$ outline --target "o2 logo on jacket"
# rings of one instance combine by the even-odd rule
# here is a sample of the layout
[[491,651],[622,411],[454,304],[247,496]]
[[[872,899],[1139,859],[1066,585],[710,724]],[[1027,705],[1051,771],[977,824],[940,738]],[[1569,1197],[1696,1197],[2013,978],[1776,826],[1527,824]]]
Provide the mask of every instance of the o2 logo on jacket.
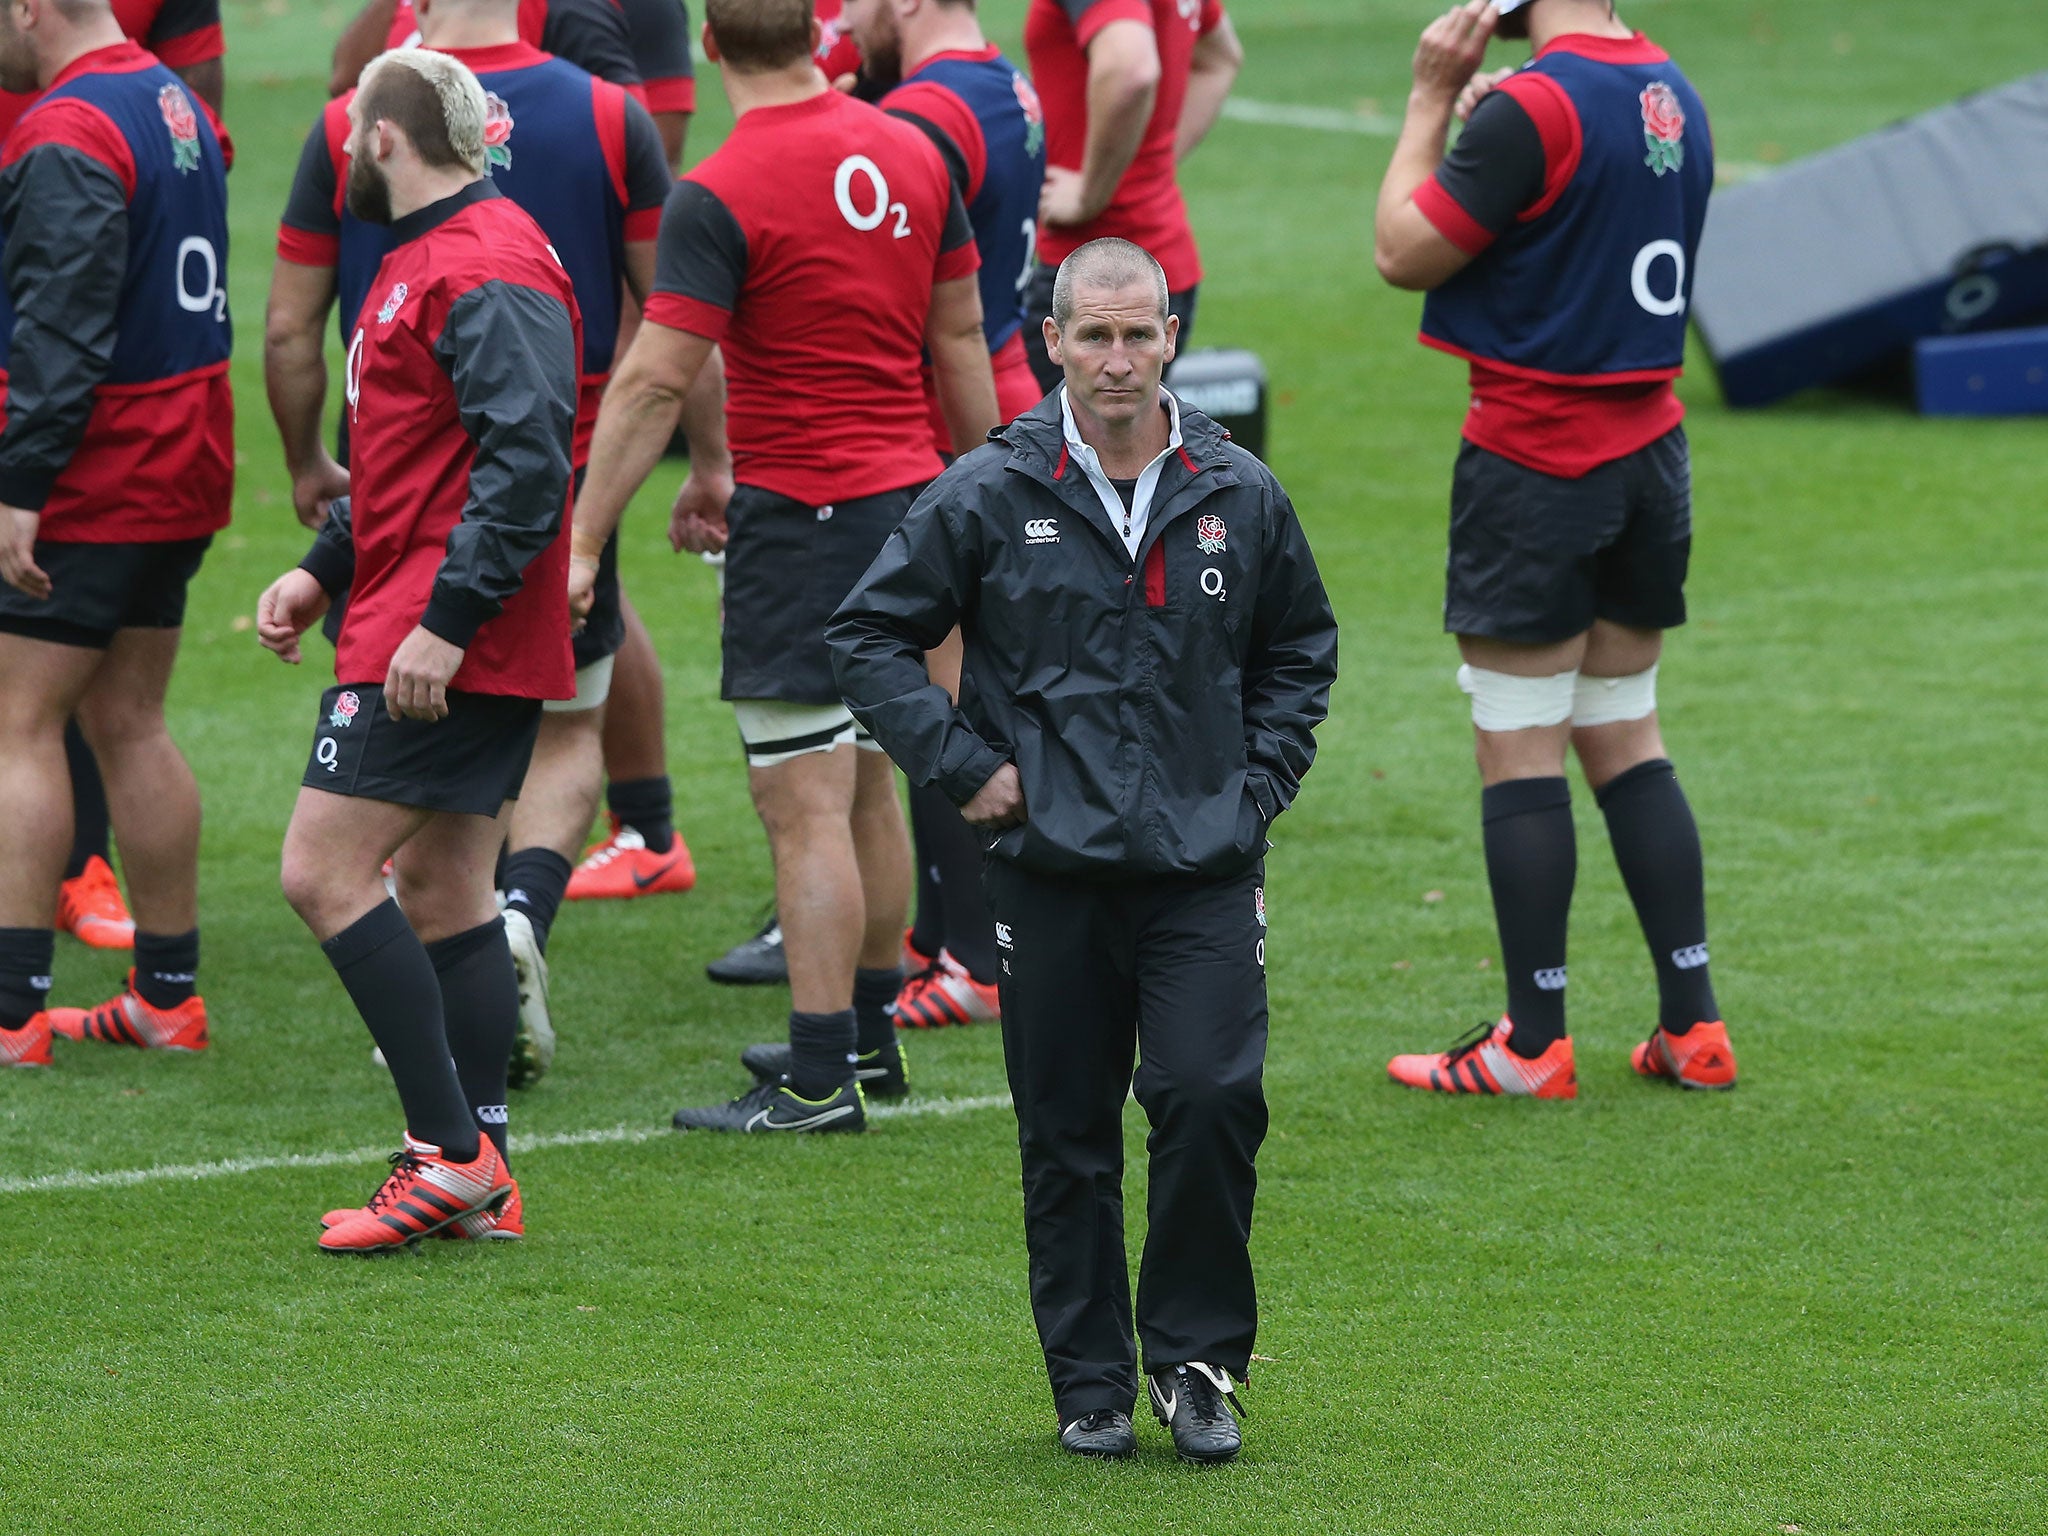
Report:
[[1220,554],[1225,550],[1227,529],[1223,518],[1215,515],[1202,515],[1196,523],[1196,540],[1199,551],[1206,554]]
[[201,153],[196,117],[189,99],[179,85],[167,83],[160,90],[157,98],[160,111],[171,139],[174,167],[182,175],[196,169],[200,163]]
[[345,395],[352,423],[356,420],[365,342],[365,331],[359,326],[352,338],[346,356],[344,382]]

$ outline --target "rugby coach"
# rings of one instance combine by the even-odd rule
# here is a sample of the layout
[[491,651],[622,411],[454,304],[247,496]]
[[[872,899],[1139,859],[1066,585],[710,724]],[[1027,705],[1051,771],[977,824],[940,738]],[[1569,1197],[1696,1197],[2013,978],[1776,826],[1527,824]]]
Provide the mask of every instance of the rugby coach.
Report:
[[[1137,1365],[1123,1236],[1121,1107],[1132,1086],[1151,1124],[1149,1212],[1135,1317],[1153,1408],[1186,1460],[1226,1461],[1240,1449],[1233,1385],[1249,1368],[1257,1317],[1248,1248],[1257,1152],[1268,1122],[1261,1081],[1266,1038],[1264,857],[1270,823],[1291,802],[1310,763],[1336,665],[1336,624],[1301,526],[1276,479],[1211,421],[1160,387],[1177,331],[1160,265],[1138,246],[1109,238],[1080,247],[1061,264],[1044,341],[1066,384],[955,464],[920,497],[828,630],[840,687],[852,711],[915,783],[941,785],[986,843],[1008,1076],[1019,1122],[1031,1297],[1066,1449],[1095,1457],[1131,1454]],[[928,678],[923,658],[958,624],[965,640],[959,705]]]

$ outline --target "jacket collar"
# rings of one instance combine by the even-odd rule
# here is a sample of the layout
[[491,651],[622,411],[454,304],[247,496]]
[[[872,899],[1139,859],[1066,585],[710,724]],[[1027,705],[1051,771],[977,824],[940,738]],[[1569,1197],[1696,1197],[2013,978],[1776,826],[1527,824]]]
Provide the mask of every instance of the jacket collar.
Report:
[[502,195],[488,177],[482,177],[449,196],[427,205],[392,222],[390,229],[394,246],[420,238],[474,204]]

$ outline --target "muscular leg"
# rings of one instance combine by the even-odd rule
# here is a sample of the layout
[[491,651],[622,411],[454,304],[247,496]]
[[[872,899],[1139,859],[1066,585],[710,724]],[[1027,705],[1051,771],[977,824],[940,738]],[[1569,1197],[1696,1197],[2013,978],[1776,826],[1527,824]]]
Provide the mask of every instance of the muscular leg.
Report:
[[544,713],[527,776],[511,815],[504,879],[509,907],[526,911],[543,952],[575,859],[587,838],[602,793],[604,706],[588,710]]
[[65,880],[78,878],[91,858],[110,859],[110,815],[104,783],[94,755],[75,719],[66,727],[65,742],[71,780],[74,815],[73,847],[65,872]]
[[895,1022],[889,1010],[901,986],[900,938],[912,881],[912,856],[897,794],[894,766],[882,752],[858,750],[852,828],[863,895],[865,920],[855,979],[857,1050],[862,1054],[889,1048],[895,1040]]
[[[1563,984],[1570,903],[1576,878],[1576,847],[1564,761],[1571,728],[1568,721],[1505,732],[1475,728],[1475,751],[1483,782],[1482,807],[1486,860],[1507,984],[1507,1012],[1515,1027],[1508,1044],[1519,1054],[1534,1060],[1566,1032]],[[1460,653],[1468,666],[1518,677],[1553,677],[1579,668],[1588,642],[1583,634],[1553,645],[1524,645],[1471,636],[1459,636]]]
[[[1606,818],[1614,853],[1655,963],[1659,989],[1659,1027],[1681,1035],[1697,1024],[1720,1019],[1708,971],[1702,852],[1696,822],[1664,747],[1655,711],[1639,719],[1574,729],[1572,741]],[[1603,621],[1595,625],[1583,670],[1587,677],[1627,677],[1649,669],[1661,656],[1662,635],[1659,631],[1626,629]]]
[[666,853],[672,843],[672,798],[666,770],[664,683],[652,638],[630,600],[622,590],[621,605],[626,635],[617,656],[603,728],[604,773],[611,783],[612,809],[622,822],[640,832],[653,852]]

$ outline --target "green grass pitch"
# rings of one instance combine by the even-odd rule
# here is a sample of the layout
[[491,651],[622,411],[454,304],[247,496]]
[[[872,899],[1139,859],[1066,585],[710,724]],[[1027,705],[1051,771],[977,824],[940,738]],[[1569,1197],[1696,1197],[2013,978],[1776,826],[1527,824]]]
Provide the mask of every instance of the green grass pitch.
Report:
[[[58,1070],[0,1081],[1,1531],[90,1532],[1202,1531],[2016,1533],[2048,1529],[2042,1028],[2048,801],[2041,426],[1923,422],[1890,404],[1822,393],[1749,417],[1723,410],[1702,357],[1686,382],[1699,479],[1693,623],[1666,661],[1666,728],[1706,833],[1717,982],[1745,1069],[1737,1094],[1686,1098],[1633,1080],[1626,1053],[1651,1022],[1652,976],[1587,794],[1571,969],[1583,1097],[1567,1106],[1428,1100],[1384,1081],[1388,1054],[1442,1043],[1499,1008],[1465,713],[1437,622],[1447,479],[1463,398],[1459,367],[1413,344],[1416,304],[1372,276],[1369,210],[1388,139],[1227,120],[1187,173],[1207,263],[1200,340],[1257,348],[1277,384],[1273,458],[1309,525],[1344,624],[1343,672],[1317,766],[1271,857],[1272,1115],[1255,1242],[1265,1314],[1242,1463],[1190,1474],[1147,1420],[1135,1465],[1081,1465],[1059,1454],[1025,1298],[1014,1139],[992,1030],[911,1040],[923,1112],[856,1139],[787,1144],[666,1135],[668,1112],[742,1087],[735,1052],[780,1028],[781,994],[716,990],[700,968],[756,920],[770,880],[716,678],[712,579],[661,541],[668,468],[627,523],[629,577],[668,665],[671,762],[702,885],[691,896],[566,912],[554,955],[560,1063],[516,1108],[530,1239],[348,1264],[315,1253],[317,1214],[368,1195],[399,1119],[341,989],[276,891],[276,859],[323,672],[279,667],[246,631],[258,591],[302,549],[260,387],[260,332],[275,222],[344,4],[228,0],[240,499],[195,592],[173,720],[206,793],[204,979],[217,1043],[197,1060],[61,1048]],[[1709,101],[1723,161],[1767,165],[2048,63],[2048,30],[2010,1],[1639,0],[1623,9],[1684,61]],[[1238,0],[1247,101],[1398,115],[1420,0]],[[126,962],[61,943],[59,999],[107,996]],[[725,105],[709,71],[693,154],[722,132]],[[239,1158],[265,1166],[199,1178],[163,1170]],[[992,27],[1013,40],[1022,5],[989,0]]]

